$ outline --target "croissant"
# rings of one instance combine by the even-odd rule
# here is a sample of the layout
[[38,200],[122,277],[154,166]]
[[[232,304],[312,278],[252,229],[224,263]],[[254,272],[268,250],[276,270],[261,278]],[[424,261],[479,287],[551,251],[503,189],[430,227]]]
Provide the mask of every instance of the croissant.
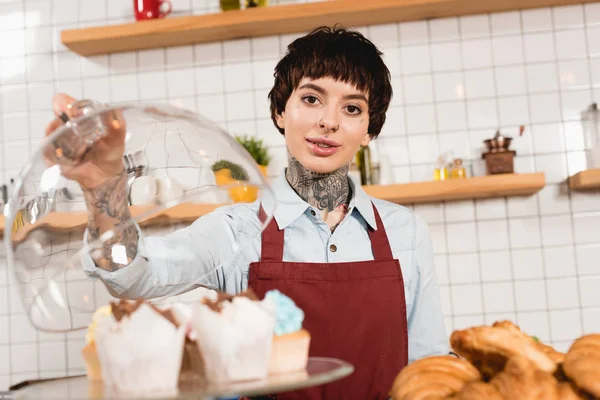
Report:
[[504,369],[507,360],[513,357],[524,356],[532,362],[535,368],[552,374],[557,368],[556,363],[535,345],[535,343],[510,330],[499,327],[477,326],[467,329],[454,331],[450,338],[451,345],[455,352],[469,360],[481,373],[486,381]]
[[561,400],[585,400],[586,398],[580,392],[580,391],[569,382],[559,382],[558,387],[558,398]]
[[503,371],[495,376],[490,382],[505,399],[536,400],[559,400],[558,393],[558,381],[548,372],[537,369],[536,364],[526,357],[522,356],[515,356],[508,360]]
[[466,384],[462,390],[454,395],[448,398],[448,400],[478,400],[482,399],[487,400],[504,400],[504,398],[496,388],[496,387],[488,383],[481,381],[475,381]]
[[446,355],[444,356],[433,356],[418,360],[405,367],[397,376],[389,393],[393,400],[397,400],[408,399],[413,400],[431,398],[442,399],[459,391],[468,382],[482,379],[479,372],[470,364],[465,360],[457,358],[453,356]]
[[557,351],[551,346],[545,344],[541,342],[537,341],[532,337],[521,331],[519,327],[510,321],[506,320],[496,322],[491,326],[496,327],[508,330],[516,335],[521,337],[527,340],[540,350],[544,352],[551,360],[558,364],[564,362],[565,354]]
[[568,351],[563,366],[564,372],[568,378],[574,382],[579,388],[597,398],[600,398],[600,334],[591,334],[578,338],[572,345]]

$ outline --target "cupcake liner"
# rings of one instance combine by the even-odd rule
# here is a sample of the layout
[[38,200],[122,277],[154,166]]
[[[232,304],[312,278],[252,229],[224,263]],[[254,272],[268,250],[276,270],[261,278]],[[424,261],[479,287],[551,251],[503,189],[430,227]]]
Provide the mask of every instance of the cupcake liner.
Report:
[[231,302],[223,302],[220,312],[214,311],[204,304],[197,304],[193,309],[193,322],[198,338],[198,342],[205,364],[206,376],[209,381],[220,382],[262,379],[268,375],[269,360],[274,326],[274,306],[272,302],[267,300],[260,302],[243,297],[234,297]]
[[96,348],[95,342],[92,342],[83,347],[81,352],[84,362],[86,369],[86,373],[89,380],[94,381],[101,381],[102,379],[101,368],[98,355]]
[[185,326],[177,328],[171,323],[146,304],[142,304],[138,309],[129,316],[124,318],[120,322],[114,321],[99,326],[96,330],[96,345],[101,366],[105,387],[110,390],[115,390],[121,392],[176,392],[183,352],[183,347],[186,331]]

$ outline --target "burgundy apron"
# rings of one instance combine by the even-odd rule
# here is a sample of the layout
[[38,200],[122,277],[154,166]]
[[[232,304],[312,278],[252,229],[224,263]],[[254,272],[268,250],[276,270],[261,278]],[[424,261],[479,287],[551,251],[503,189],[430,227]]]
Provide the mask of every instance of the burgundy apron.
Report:
[[[311,333],[310,357],[336,357],[351,363],[355,369],[354,373],[340,381],[314,388],[277,395],[277,399],[359,399],[364,400],[389,398],[388,393],[396,376],[408,362],[408,338],[404,284],[399,261],[393,258],[386,232],[377,209],[373,207],[378,230],[367,229],[375,259],[371,261],[325,263],[283,262],[284,231],[279,229],[273,219],[262,233],[261,261],[249,264],[249,285],[262,299],[267,291],[277,289],[292,299],[306,313],[303,327]],[[260,217],[263,221],[266,216],[261,206]]]

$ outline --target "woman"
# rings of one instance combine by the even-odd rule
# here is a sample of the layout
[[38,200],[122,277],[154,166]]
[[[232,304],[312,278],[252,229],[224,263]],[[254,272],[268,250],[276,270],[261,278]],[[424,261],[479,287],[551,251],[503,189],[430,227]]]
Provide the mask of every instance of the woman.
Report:
[[[154,297],[180,293],[202,285],[235,294],[251,286],[260,297],[267,291],[275,288],[290,296],[306,312],[305,327],[312,333],[311,356],[335,357],[349,361],[356,367],[354,374],[338,383],[289,395],[301,398],[354,399],[384,399],[397,373],[410,361],[433,354],[447,354],[448,349],[435,273],[431,240],[424,222],[407,208],[369,197],[360,186],[348,178],[349,164],[361,146],[365,146],[380,133],[392,93],[389,72],[377,48],[359,33],[338,29],[320,28],[290,44],[287,53],[276,66],[274,86],[269,95],[272,120],[285,139],[289,155],[289,165],[272,186],[278,201],[273,220],[262,234],[262,240],[256,240],[264,213],[260,202],[223,207],[199,219],[190,226],[164,237],[139,239],[142,233],[133,226],[113,238],[104,251],[87,259],[85,268],[89,275],[101,278],[117,296],[127,298]],[[90,153],[83,164],[69,170],[63,168],[63,174],[79,182],[84,191],[89,213],[89,228],[86,234],[92,239],[128,219],[129,213],[124,195],[126,179],[122,159],[125,128],[121,120],[114,120],[111,134]],[[58,118],[47,127],[49,133],[68,117],[71,98],[59,94],[54,103]],[[126,247],[127,260],[112,260],[110,244],[122,244]],[[244,246],[247,250],[228,263],[233,245]],[[206,276],[217,265],[223,266]]]

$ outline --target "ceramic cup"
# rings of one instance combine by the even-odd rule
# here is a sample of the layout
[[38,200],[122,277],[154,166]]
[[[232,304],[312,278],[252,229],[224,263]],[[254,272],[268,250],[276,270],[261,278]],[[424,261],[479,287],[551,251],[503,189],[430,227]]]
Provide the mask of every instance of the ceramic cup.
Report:
[[172,3],[168,0],[133,0],[133,4],[135,17],[137,21],[140,21],[154,19],[163,18],[169,14],[172,9]]
[[135,179],[131,187],[130,197],[132,205],[141,205],[154,203],[156,201],[158,192],[158,187],[157,182],[155,178],[150,176],[142,176]]
[[165,178],[158,181],[158,195],[160,203],[164,204],[180,199],[184,193],[182,185],[176,180],[172,178]]

